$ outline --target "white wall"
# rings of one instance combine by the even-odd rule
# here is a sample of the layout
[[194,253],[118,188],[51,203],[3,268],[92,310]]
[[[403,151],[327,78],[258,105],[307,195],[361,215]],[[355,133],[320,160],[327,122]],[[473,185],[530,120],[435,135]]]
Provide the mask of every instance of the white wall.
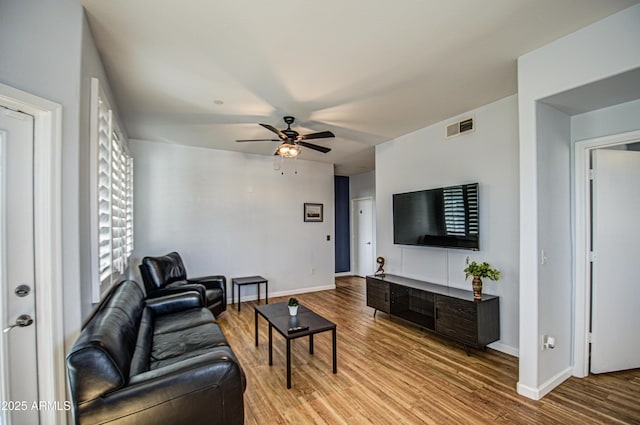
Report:
[[[334,194],[333,165],[296,159],[298,174],[293,173],[293,160],[285,161],[285,175],[274,170],[272,157],[135,140],[130,140],[135,167],[135,258],[159,255],[176,250],[183,256],[189,276],[220,274],[227,276],[229,297],[231,293],[231,277],[261,275],[269,280],[270,296],[282,295],[334,288]],[[324,204],[324,222],[303,222],[303,206],[304,202]],[[242,299],[255,299],[255,286],[242,288]]]
[[375,171],[369,172],[351,176],[349,177],[350,193],[350,199],[355,199],[369,197],[375,198]]
[[[483,291],[500,296],[501,318],[501,340],[491,347],[513,354],[518,354],[518,288],[519,284],[518,261],[518,157],[517,96],[511,96],[461,115],[475,114],[476,132],[446,140],[444,127],[458,117],[422,129],[376,147],[377,253],[387,259],[386,270],[391,273],[471,290],[471,283],[464,277],[465,258],[486,261],[503,272],[499,282],[485,281]],[[407,247],[393,244],[392,225],[392,193],[478,182],[480,186],[480,252],[463,250],[425,247]]]
[[538,200],[538,237],[541,259],[538,270],[539,276],[538,296],[541,301],[539,308],[539,335],[552,335],[557,341],[555,349],[541,352],[539,378],[542,383],[552,379],[558,370],[563,370],[571,361],[572,312],[571,308],[563,308],[572,304],[571,208],[571,188],[569,184],[558,184],[567,181],[571,159],[570,120],[568,115],[550,106],[540,103],[537,108],[538,126]]
[[36,1],[2,1],[0,12],[0,82],[24,91],[61,104],[62,108],[62,255],[63,267],[62,271],[64,315],[65,346],[70,349],[82,321],[80,295],[82,286],[80,278],[80,256],[79,241],[81,236],[78,224],[80,216],[79,169],[79,152],[81,140],[79,136],[80,72],[83,11],[77,1],[51,0]]
[[[518,59],[518,81],[520,144],[520,357],[518,392],[532,398],[540,398],[571,375],[572,360],[563,356],[561,361],[551,361],[546,357],[551,353],[541,351],[542,331],[565,335],[567,327],[572,327],[572,318],[562,313],[580,307],[568,302],[549,302],[540,296],[547,293],[540,274],[540,250],[545,239],[538,238],[554,229],[558,235],[556,241],[562,239],[562,246],[572,245],[571,218],[539,216],[540,207],[554,205],[557,194],[538,187],[541,174],[548,173],[558,176],[554,184],[570,191],[571,183],[571,162],[552,159],[537,153],[548,147],[543,135],[539,134],[538,103],[541,99],[617,75],[640,67],[640,50],[637,45],[640,38],[640,4],[613,15],[523,56]],[[566,264],[555,272],[545,272],[545,278],[562,283],[566,278],[566,268],[572,265]],[[556,319],[550,324],[543,318],[551,313]],[[557,340],[557,344],[571,345],[571,341]],[[566,214],[566,200],[562,208],[562,214]],[[564,294],[566,283],[558,289]]]

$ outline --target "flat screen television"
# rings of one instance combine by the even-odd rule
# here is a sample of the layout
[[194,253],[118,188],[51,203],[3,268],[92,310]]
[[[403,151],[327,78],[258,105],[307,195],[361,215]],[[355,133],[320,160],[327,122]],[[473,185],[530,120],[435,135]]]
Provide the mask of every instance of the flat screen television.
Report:
[[394,244],[443,247],[475,250],[479,250],[479,192],[478,183],[469,184],[403,193],[393,194],[393,226]]

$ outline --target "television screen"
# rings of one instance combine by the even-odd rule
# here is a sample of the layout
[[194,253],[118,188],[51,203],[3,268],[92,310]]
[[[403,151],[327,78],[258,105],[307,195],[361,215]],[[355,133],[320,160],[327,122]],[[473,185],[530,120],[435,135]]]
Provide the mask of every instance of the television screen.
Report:
[[479,250],[479,198],[478,183],[404,193],[393,194],[393,231],[395,244],[408,245],[434,246],[475,250]]

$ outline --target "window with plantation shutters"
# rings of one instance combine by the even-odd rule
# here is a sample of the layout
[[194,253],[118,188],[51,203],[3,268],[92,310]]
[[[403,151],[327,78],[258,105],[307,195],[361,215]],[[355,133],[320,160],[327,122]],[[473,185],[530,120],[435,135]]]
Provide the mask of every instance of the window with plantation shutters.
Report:
[[133,160],[128,153],[123,135],[97,79],[92,79],[91,136],[92,160],[95,165],[92,169],[93,182],[92,189],[94,201],[92,227],[92,294],[93,302],[99,302],[102,293],[121,278],[126,269],[133,250]]

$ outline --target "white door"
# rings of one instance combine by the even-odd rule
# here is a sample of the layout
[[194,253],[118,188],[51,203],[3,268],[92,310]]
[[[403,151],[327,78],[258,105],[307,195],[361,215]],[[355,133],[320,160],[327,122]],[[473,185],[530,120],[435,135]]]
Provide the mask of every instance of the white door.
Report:
[[592,157],[594,170],[592,219],[593,221],[592,242],[594,257],[592,276],[592,316],[591,373],[601,373],[640,367],[640,291],[639,276],[635,267],[638,263],[638,242],[640,238],[640,152],[598,149],[594,151]]
[[[2,424],[39,424],[39,418],[37,406],[38,396],[37,378],[35,316],[33,177],[33,117],[0,107],[0,264],[2,319],[3,332],[0,352],[2,381]],[[23,326],[11,326],[18,323]]]
[[372,199],[364,199],[360,200],[355,200],[353,204],[354,212],[354,270],[356,275],[361,276],[369,275],[374,273],[373,232],[373,203]]

